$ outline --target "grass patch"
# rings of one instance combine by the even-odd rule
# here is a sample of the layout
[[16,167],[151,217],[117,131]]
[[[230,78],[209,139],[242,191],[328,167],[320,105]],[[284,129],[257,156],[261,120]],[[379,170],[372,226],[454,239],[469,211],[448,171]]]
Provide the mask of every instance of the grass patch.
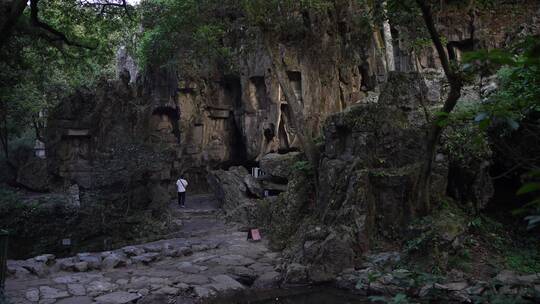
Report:
[[449,258],[448,263],[449,269],[457,269],[467,273],[472,271],[472,257],[470,252],[468,248],[464,248],[458,252],[454,255],[450,255]]
[[505,260],[506,266],[510,269],[522,273],[540,273],[540,255],[537,248],[525,248],[522,249],[510,251],[508,255],[506,255]]

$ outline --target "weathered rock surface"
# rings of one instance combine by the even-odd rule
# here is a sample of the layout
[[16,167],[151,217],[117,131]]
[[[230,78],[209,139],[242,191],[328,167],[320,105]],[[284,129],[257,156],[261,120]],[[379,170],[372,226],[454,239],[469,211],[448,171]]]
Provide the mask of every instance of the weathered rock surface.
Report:
[[215,194],[227,216],[227,219],[234,222],[241,223],[247,226],[253,226],[255,220],[257,207],[257,201],[256,197],[261,197],[263,189],[261,184],[249,174],[247,170],[243,167],[231,167],[228,171],[222,170],[211,171],[208,176],[208,182]]
[[43,299],[53,299],[64,298],[69,296],[69,293],[58,289],[46,286],[40,286],[39,289],[40,297]]
[[[372,237],[378,234],[389,239],[403,235],[405,222],[418,212],[417,207],[412,201],[411,192],[420,166],[423,160],[424,148],[423,142],[427,125],[422,106],[429,103],[425,100],[427,87],[419,73],[405,73],[391,72],[382,90],[378,103],[356,105],[344,112],[329,117],[324,128],[325,136],[324,153],[319,166],[318,201],[313,203],[307,181],[289,182],[289,189],[273,211],[270,227],[282,227],[282,231],[270,230],[271,234],[280,236],[286,246],[285,258],[295,266],[288,270],[285,279],[295,282],[323,282],[330,281],[345,268],[354,267],[353,260],[369,250]],[[435,161],[431,189],[432,197],[437,198],[445,194],[446,188],[447,165],[444,157]],[[319,211],[310,216],[305,210],[312,204]],[[288,210],[280,215],[279,210]],[[320,219],[318,214],[324,214]]]
[[46,159],[42,159],[37,157],[33,157],[21,167],[19,169],[17,173],[17,183],[18,183],[31,190],[41,192],[47,191],[51,188],[49,182],[50,178],[49,173],[47,169],[48,164]]
[[115,292],[100,296],[94,299],[99,303],[106,304],[123,304],[132,303],[141,298],[141,295],[140,295],[136,293],[131,293],[120,291],[116,291],[118,292]]
[[290,178],[293,168],[294,164],[302,159],[302,154],[298,152],[291,152],[285,154],[271,153],[267,154],[261,158],[260,163],[260,168],[265,174],[275,178],[288,180]]
[[390,271],[380,271],[375,268],[368,267],[359,270],[351,269],[344,270],[338,277],[336,281],[337,287],[349,290],[354,293],[363,295],[376,294],[381,294],[390,297],[397,295],[399,293],[407,294],[409,296],[439,302],[445,302],[452,301],[464,303],[465,302],[472,302],[476,299],[488,297],[495,295],[501,298],[516,296],[518,290],[530,290],[521,294],[528,299],[536,299],[535,294],[531,292],[540,277],[539,273],[528,275],[528,277],[535,277],[535,280],[520,282],[514,279],[520,275],[512,271],[504,270],[491,280],[491,282],[470,280],[466,281],[463,280],[455,281],[449,278],[440,278],[444,283],[427,283],[420,287],[411,288],[416,284],[413,278],[418,273],[402,269],[397,269]]

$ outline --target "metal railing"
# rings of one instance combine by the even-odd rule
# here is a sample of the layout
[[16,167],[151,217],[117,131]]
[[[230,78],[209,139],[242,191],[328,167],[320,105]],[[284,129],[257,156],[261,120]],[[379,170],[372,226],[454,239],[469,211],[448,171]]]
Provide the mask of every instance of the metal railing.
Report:
[[8,240],[8,236],[9,236],[8,232],[4,230],[0,230],[0,293],[2,293],[4,289],[6,276],[7,276],[7,258]]

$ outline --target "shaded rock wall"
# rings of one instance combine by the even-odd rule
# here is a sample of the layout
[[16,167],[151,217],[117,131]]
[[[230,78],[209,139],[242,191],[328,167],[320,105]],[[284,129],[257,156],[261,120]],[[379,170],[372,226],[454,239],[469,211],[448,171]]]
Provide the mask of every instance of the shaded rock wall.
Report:
[[[269,152],[285,152],[298,149],[299,145],[295,137],[295,131],[290,124],[289,109],[271,69],[271,63],[259,33],[255,30],[245,26],[240,19],[232,30],[234,37],[228,45],[233,51],[233,70],[225,72],[215,64],[204,63],[196,74],[178,73],[178,92],[174,100],[180,109],[181,150],[180,167],[198,182],[203,179],[200,172],[208,169],[240,164],[251,166]],[[331,9],[329,14],[322,16],[310,15],[309,23],[300,35],[289,33],[273,38],[281,56],[288,68],[288,75],[304,105],[304,114],[308,123],[305,127],[316,137],[321,134],[324,118],[357,104],[376,100],[381,84],[386,81],[387,73],[384,57],[384,46],[378,32],[358,28],[354,21],[354,15],[360,8],[350,1],[343,1]],[[439,29],[449,42],[459,44],[470,38],[470,25],[474,26],[475,47],[492,48],[503,46],[506,40],[506,30],[524,23],[530,18],[539,6],[532,0],[518,7],[505,4],[492,9],[476,12],[472,23],[468,12],[449,4],[444,14],[438,16]],[[418,47],[411,35],[411,29],[396,26],[393,30],[395,55],[398,72],[421,71],[425,76],[425,82],[428,87],[427,98],[430,102],[440,102],[444,100],[446,89],[435,50],[430,45]],[[504,18],[510,8],[520,13],[517,18]],[[459,58],[467,46],[452,48]]]
[[[58,106],[49,116],[47,131],[47,157],[49,171],[52,175],[51,183],[57,188],[64,188],[76,184],[83,190],[95,190],[108,189],[112,192],[122,192],[124,187],[136,193],[138,187],[149,188],[156,187],[161,183],[165,185],[171,182],[170,165],[174,156],[176,142],[169,132],[162,133],[150,127],[156,115],[152,114],[152,106],[144,103],[144,97],[136,94],[135,89],[121,80],[103,82],[92,92],[82,90]],[[140,191],[148,194],[152,191]]]
[[[233,219],[244,223],[257,223],[264,228],[273,247],[284,251],[284,257],[288,264],[285,276],[290,283],[313,281],[320,282],[330,280],[345,268],[354,266],[357,259],[372,249],[372,242],[379,239],[396,240],[402,237],[408,222],[418,214],[411,197],[413,186],[423,159],[424,140],[427,124],[424,108],[432,106],[425,97],[427,89],[420,74],[393,72],[389,76],[378,102],[355,105],[346,111],[329,116],[324,125],[324,144],[317,183],[309,174],[310,170],[303,167],[300,156],[292,153],[281,156],[266,155],[260,163],[270,178],[287,181],[285,192],[276,197],[263,200],[248,196],[247,185],[241,180],[248,172],[235,168],[228,171],[216,171],[212,173],[218,195],[224,203],[225,212],[234,217],[239,206],[249,201],[251,211]],[[432,185],[432,195],[435,201],[446,194],[447,156],[438,154]],[[261,181],[264,185],[264,176]]]

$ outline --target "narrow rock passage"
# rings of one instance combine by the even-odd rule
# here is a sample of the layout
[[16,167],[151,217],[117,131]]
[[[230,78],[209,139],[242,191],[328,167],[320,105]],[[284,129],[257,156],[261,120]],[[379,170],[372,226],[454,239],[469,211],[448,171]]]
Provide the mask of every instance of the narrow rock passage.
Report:
[[75,304],[96,303],[191,303],[207,297],[245,288],[272,288],[277,282],[280,274],[275,270],[280,254],[268,251],[265,241],[254,243],[246,240],[246,233],[237,231],[233,225],[225,223],[217,206],[217,202],[209,195],[188,196],[185,209],[178,207],[175,202],[170,205],[174,219],[183,221],[183,228],[172,238],[144,244],[124,247],[118,250],[96,253],[81,253],[74,257],[57,259],[52,255],[43,255],[23,261],[8,261],[9,276],[6,285],[6,293],[12,303],[71,303]]

